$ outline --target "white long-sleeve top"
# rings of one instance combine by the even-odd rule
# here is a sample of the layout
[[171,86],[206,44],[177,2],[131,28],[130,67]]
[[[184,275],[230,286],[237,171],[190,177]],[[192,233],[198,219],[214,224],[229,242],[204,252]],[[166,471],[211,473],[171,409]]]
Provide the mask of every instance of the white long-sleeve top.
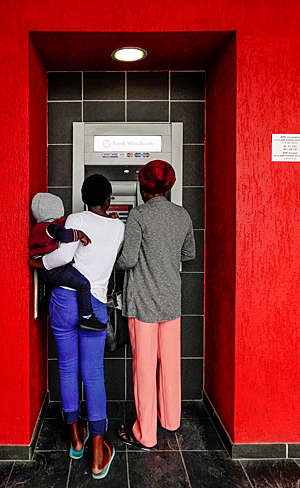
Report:
[[60,243],[58,248],[52,252],[43,256],[43,263],[46,269],[49,270],[70,263],[74,257],[73,266],[89,280],[91,285],[91,293],[100,301],[106,303],[108,282],[116,259],[123,242],[125,224],[119,220],[103,217],[89,211],[86,211],[78,213],[72,214],[66,220],[65,227],[77,229],[82,231],[91,239],[91,243],[84,247],[79,240],[69,243]]

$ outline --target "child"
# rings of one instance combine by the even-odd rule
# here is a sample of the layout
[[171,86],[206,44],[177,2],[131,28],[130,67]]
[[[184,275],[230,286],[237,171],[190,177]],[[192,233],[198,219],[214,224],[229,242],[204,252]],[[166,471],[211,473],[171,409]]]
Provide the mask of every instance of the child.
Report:
[[[37,222],[32,231],[29,245],[31,258],[37,260],[45,254],[50,253],[58,247],[58,242],[62,242],[66,243],[80,240],[84,246],[88,245],[91,241],[82,231],[74,229],[65,229],[64,225],[66,220],[64,216],[64,208],[62,200],[58,197],[49,193],[37,193],[33,198],[31,206],[32,213]],[[32,266],[39,268],[39,277],[46,283],[54,287],[65,286],[75,289],[77,293],[79,312],[81,318],[80,325],[81,328],[96,331],[106,330],[107,325],[99,321],[94,314],[92,309],[90,289],[90,283],[71,263],[51,270],[41,269],[42,263],[36,265],[31,261]]]

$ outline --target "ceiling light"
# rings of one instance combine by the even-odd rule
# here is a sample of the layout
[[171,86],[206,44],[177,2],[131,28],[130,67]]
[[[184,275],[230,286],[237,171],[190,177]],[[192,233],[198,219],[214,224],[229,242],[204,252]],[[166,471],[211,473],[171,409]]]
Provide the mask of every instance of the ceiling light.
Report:
[[144,49],[136,47],[125,47],[114,50],[111,56],[116,60],[126,62],[132,62],[140,60],[146,57],[147,53]]

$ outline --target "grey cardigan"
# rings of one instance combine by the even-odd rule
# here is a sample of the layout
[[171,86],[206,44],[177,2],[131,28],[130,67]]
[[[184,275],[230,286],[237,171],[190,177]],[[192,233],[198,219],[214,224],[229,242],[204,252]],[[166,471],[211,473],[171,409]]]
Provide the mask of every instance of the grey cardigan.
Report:
[[168,201],[165,197],[154,197],[144,204],[133,209],[130,213],[126,224],[124,246],[120,257],[117,263],[118,268],[126,270],[124,283],[123,298],[123,315],[127,317],[133,317],[144,322],[162,322],[171,320],[181,315],[181,293],[180,262],[195,259],[195,244],[191,218],[185,209]]

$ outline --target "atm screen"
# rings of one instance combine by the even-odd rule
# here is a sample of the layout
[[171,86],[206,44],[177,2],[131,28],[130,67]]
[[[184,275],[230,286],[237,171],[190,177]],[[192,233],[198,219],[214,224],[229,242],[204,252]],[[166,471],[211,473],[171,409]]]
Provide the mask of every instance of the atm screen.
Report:
[[126,223],[128,216],[129,212],[133,207],[133,205],[129,205],[125,204],[121,205],[116,204],[112,204],[109,208],[107,212],[109,214],[114,213],[112,212],[117,212],[120,220]]

